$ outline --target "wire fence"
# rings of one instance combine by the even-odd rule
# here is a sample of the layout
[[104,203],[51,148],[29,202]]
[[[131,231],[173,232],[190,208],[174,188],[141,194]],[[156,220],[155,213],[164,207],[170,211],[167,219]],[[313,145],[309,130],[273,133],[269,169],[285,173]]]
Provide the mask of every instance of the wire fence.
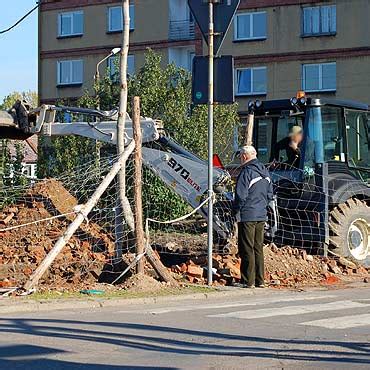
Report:
[[[303,170],[275,163],[269,166],[274,185],[276,212],[269,208],[268,222],[266,222],[266,243],[273,242],[281,246],[305,248],[306,253],[322,255],[326,252],[363,262],[370,260],[370,204],[369,187],[359,169],[346,170],[338,176],[324,175],[314,175],[314,171]],[[6,287],[23,285],[53,246],[117,160],[113,155],[101,160],[98,164],[94,160],[56,178],[41,180],[22,186],[3,186],[1,190],[2,207],[0,211],[0,284]],[[135,236],[125,222],[123,234],[117,231],[116,220],[125,216],[118,213],[116,184],[114,180],[97,204],[40,281],[41,288],[64,290],[73,290],[88,286],[94,286],[95,282],[120,283],[129,275],[137,261]],[[198,200],[198,207],[192,208],[176,194],[176,188],[167,186],[150,170],[143,168],[143,210],[147,241],[159,254],[164,265],[180,273],[181,265],[191,260],[201,265],[207,253],[207,228],[206,219],[208,199],[204,193]],[[215,275],[226,268],[228,255],[232,255],[234,266],[239,265],[236,259],[235,218],[232,208],[232,181],[224,189],[217,189],[213,202],[215,211],[215,243],[214,252],[215,264],[223,259]],[[129,203],[133,207],[133,194],[134,178],[133,163],[128,161],[126,178]],[[123,257],[116,253],[117,240],[123,249]],[[232,170],[234,181],[239,169],[235,165]],[[236,267],[232,275],[237,280]],[[293,252],[298,255],[302,252]]]

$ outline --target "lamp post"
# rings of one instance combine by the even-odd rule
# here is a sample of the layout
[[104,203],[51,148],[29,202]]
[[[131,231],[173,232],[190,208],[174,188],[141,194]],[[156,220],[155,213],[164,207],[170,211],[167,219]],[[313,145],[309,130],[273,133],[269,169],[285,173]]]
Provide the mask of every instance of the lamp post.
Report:
[[[95,87],[94,87],[97,100],[96,109],[99,110],[101,109],[100,102],[100,98],[98,94],[98,90],[100,82],[100,74],[99,69],[100,65],[112,56],[116,55],[117,54],[121,51],[121,48],[117,47],[118,48],[113,48],[109,54],[97,63],[96,67],[96,71],[94,77],[95,83]],[[100,154],[101,144],[99,141],[95,141],[95,145],[96,165],[96,169],[97,167],[99,174],[100,172]],[[96,118],[99,123],[100,118]]]
[[208,102],[208,195],[209,199],[208,204],[208,228],[207,232],[208,276],[208,285],[212,285],[213,279],[213,264],[212,260],[213,254],[213,195],[214,195],[213,188],[213,153],[214,131],[214,0],[208,0],[209,21],[208,34],[209,60],[208,92],[209,101]]
[[95,82],[99,83],[100,81],[100,75],[99,68],[101,64],[111,57],[118,54],[121,50],[121,48],[117,47],[118,48],[113,48],[110,53],[110,54],[105,57],[97,63],[96,68],[96,72],[94,77],[95,81]]

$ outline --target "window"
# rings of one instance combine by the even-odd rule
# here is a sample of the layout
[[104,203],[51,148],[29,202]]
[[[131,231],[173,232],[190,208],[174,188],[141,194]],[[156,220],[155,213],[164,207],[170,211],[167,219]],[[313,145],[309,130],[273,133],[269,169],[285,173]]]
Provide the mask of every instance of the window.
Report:
[[[122,6],[117,6],[113,7],[109,7],[108,10],[108,32],[121,32],[123,28],[123,15]],[[134,18],[135,14],[134,9],[134,5],[130,5],[130,30],[134,30]]]
[[193,48],[189,48],[180,47],[176,48],[169,48],[168,51],[169,64],[173,63],[178,67],[180,67],[190,71],[192,70],[192,66],[193,60],[195,53]]
[[331,35],[336,33],[336,4],[327,6],[307,7],[303,8],[303,36]]
[[245,68],[236,70],[236,95],[262,95],[266,94],[267,88],[266,89],[267,81],[267,67],[258,67],[256,68]]
[[68,85],[83,84],[83,60],[66,60],[64,61],[59,61],[57,64],[57,81],[58,85]]
[[270,158],[271,152],[271,143],[272,123],[272,119],[266,118],[257,118],[255,126],[256,136],[254,141],[255,141],[258,152],[258,156],[259,160],[263,163],[268,163]]
[[303,74],[302,85],[302,89],[308,92],[331,91],[336,91],[336,63],[313,64],[309,64],[303,65]]
[[[119,63],[120,57],[121,56],[117,55],[109,58],[108,62],[108,66],[111,79],[115,81],[119,81]],[[128,75],[132,76],[131,75],[135,74],[135,56],[133,55],[128,55],[128,60],[127,71]]]
[[235,17],[234,26],[234,40],[251,40],[266,39],[266,18],[267,20],[266,12],[258,12],[254,13],[237,14]]
[[[354,111],[347,111],[346,114],[347,143],[348,151],[348,160],[349,166],[353,167],[366,168],[370,168],[370,156],[369,133],[369,128],[368,117],[366,112]],[[370,173],[368,173],[366,177],[367,179],[370,178]]]
[[344,136],[343,132],[344,116],[341,108],[330,106],[324,106],[320,107],[315,107],[308,109],[306,130],[307,138],[305,158],[305,166],[313,167],[313,163],[323,163],[326,161],[345,161],[344,152]]
[[79,36],[83,34],[84,22],[83,15],[83,11],[78,11],[74,12],[62,13],[58,15],[58,36],[60,37]]
[[33,163],[22,163],[22,174],[28,178],[33,179],[37,178],[37,165]]

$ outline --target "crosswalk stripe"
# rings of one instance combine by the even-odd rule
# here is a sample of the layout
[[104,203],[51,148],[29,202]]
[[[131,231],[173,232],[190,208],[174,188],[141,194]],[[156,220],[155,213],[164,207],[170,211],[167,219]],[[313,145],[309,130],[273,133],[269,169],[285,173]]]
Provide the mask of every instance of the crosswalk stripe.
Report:
[[327,319],[323,319],[300,323],[300,325],[313,326],[322,327],[330,329],[346,329],[355,327],[370,326],[370,314],[363,314],[361,315],[341,316]]
[[221,314],[208,315],[208,317],[248,319],[254,319],[270,317],[277,316],[288,316],[305,314],[319,312],[339,310],[343,310],[353,308],[359,308],[368,307],[369,305],[357,302],[347,301],[338,301],[334,302],[320,304],[315,304],[304,306],[303,305],[297,306],[289,306],[274,308],[270,308],[253,310],[243,311],[239,311]]
[[[231,303],[208,304],[200,305],[196,305],[177,307],[176,306],[172,307],[161,308],[149,310],[143,310],[135,311],[134,314],[141,313],[162,314],[174,312],[181,312],[202,310],[213,309],[223,309],[239,307],[248,306],[254,306],[278,303],[291,302],[304,301],[308,301],[322,299],[334,298],[337,296],[333,295],[309,296],[300,295],[295,297],[279,297],[263,299],[254,300],[253,302],[246,302],[246,301]],[[127,311],[119,311],[118,313],[130,313],[134,312],[126,310]]]

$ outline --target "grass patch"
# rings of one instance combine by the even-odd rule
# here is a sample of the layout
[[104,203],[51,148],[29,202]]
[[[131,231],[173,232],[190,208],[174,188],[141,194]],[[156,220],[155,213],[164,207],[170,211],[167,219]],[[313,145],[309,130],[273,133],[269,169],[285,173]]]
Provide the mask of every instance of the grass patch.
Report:
[[27,299],[39,301],[44,300],[73,299],[79,299],[83,300],[94,299],[106,299],[124,298],[128,299],[137,298],[148,298],[178,295],[215,292],[217,289],[210,287],[189,285],[189,286],[173,288],[169,287],[164,287],[160,290],[155,292],[132,292],[129,290],[108,290],[103,293],[105,294],[97,295],[92,295],[82,294],[78,292],[63,292],[53,291],[37,292],[26,297]]

